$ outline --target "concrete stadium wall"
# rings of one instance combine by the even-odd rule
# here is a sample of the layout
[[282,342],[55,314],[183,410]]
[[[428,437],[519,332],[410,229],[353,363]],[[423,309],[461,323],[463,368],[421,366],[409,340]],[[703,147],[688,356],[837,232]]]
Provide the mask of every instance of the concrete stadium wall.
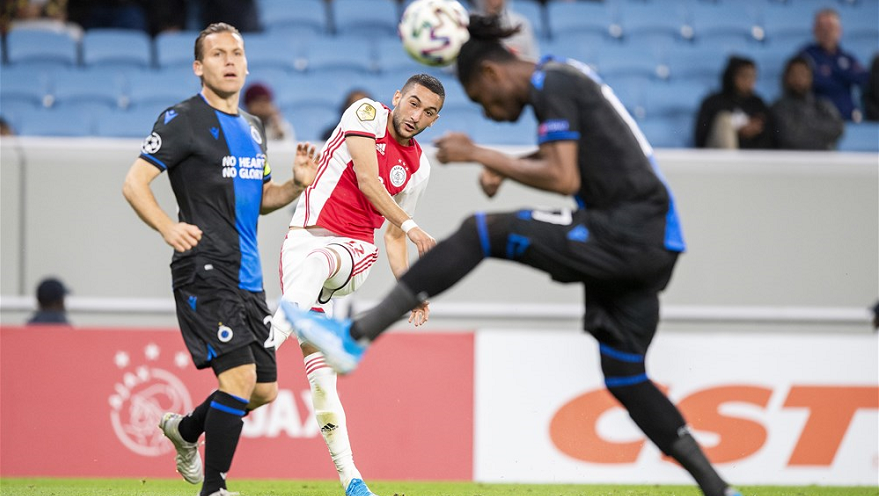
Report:
[[[664,301],[667,305],[701,306],[838,307],[865,308],[879,296],[879,172],[876,154],[658,150],[659,163],[676,196],[689,249],[681,259]],[[154,298],[170,300],[170,248],[138,219],[121,194],[122,179],[140,150],[138,140],[5,138],[0,143],[0,224],[0,295],[7,300],[31,296],[39,280],[46,275],[58,275],[73,289],[73,298]],[[429,188],[416,218],[422,227],[439,239],[454,231],[465,216],[477,210],[500,211],[533,206],[573,206],[569,198],[532,191],[514,184],[505,184],[495,200],[484,199],[477,186],[478,167],[435,163]],[[544,274],[516,265],[490,259],[463,282],[438,299],[439,304],[466,303],[503,304],[578,304],[582,298],[579,288],[550,283]],[[266,287],[270,303],[278,297],[277,256],[292,211],[290,207],[261,218],[259,236]],[[80,325],[175,325],[173,313],[116,315],[82,312],[71,316]],[[385,261],[380,261],[359,296],[362,301],[379,298],[391,285],[392,277]],[[277,181],[290,178],[294,147],[273,143],[268,154]],[[153,187],[161,205],[171,214],[176,208],[167,178],[160,176]],[[25,321],[26,310],[6,310],[0,316],[0,323],[15,324]],[[434,316],[446,328],[450,327],[438,311]],[[525,152],[527,148],[505,148],[511,152]],[[435,137],[428,132],[423,143]]]

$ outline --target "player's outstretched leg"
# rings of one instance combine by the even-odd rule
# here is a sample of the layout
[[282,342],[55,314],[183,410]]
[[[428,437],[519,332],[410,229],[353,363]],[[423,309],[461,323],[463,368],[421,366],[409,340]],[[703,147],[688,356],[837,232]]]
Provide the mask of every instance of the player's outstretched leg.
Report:
[[360,362],[368,345],[359,343],[352,338],[349,332],[351,321],[347,319],[343,320],[328,319],[324,316],[299,308],[291,302],[281,299],[279,303],[279,312],[276,317],[282,316],[294,329],[301,340],[312,345],[323,353],[326,363],[339,373],[344,374],[352,372]]
[[188,482],[192,484],[197,484],[203,481],[203,471],[201,458],[198,450],[197,435],[195,443],[188,441],[182,437],[178,427],[181,421],[184,417],[175,413],[168,412],[164,414],[159,424],[159,428],[175,447],[176,455],[175,459],[177,472]]

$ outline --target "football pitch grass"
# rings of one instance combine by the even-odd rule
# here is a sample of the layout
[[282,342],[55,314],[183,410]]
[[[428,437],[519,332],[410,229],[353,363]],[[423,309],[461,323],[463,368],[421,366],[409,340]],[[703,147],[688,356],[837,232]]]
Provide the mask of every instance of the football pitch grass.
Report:
[[[369,483],[371,489],[381,496],[401,495],[412,496],[702,496],[696,487],[689,486],[651,485],[586,485],[488,484],[461,482],[374,481]],[[116,479],[0,478],[0,495],[7,496],[196,496],[199,486],[190,485],[178,479]],[[230,490],[241,492],[241,496],[343,496],[343,491],[337,481],[230,480]],[[879,496],[879,487],[759,486],[740,487],[743,496]]]

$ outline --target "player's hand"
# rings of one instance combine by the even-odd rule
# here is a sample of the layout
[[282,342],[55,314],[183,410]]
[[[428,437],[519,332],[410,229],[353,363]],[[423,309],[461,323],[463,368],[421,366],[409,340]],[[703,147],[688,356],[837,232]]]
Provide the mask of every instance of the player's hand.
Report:
[[419,256],[422,256],[436,245],[436,241],[434,238],[418,227],[413,227],[407,234],[408,238],[415,244],[418,250]]
[[172,247],[178,252],[184,252],[196,246],[201,239],[203,233],[197,226],[181,222],[179,223],[173,224],[161,234],[166,243]]
[[436,157],[441,163],[473,161],[472,159],[476,146],[466,134],[458,132],[448,132],[433,142],[437,149]]
[[299,142],[297,147],[293,165],[294,182],[298,187],[303,188],[310,186],[315,178],[320,158],[320,154],[314,146],[307,142],[303,143]]
[[416,327],[422,325],[428,321],[430,312],[429,307],[429,302],[425,300],[425,301],[411,311],[410,318],[409,316],[408,322],[412,323]]
[[486,167],[484,167],[480,175],[479,180],[480,186],[487,197],[492,198],[497,192],[505,177]]

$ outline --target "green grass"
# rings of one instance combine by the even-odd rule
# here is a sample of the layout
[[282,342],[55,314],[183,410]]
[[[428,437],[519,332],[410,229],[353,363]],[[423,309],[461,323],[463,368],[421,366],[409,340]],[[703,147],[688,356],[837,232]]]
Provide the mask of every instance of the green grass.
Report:
[[[685,486],[644,485],[640,486],[606,485],[578,485],[486,484],[459,482],[444,482],[376,481],[370,483],[370,488],[383,496],[390,496],[395,493],[410,496],[702,496],[695,487]],[[88,479],[0,478],[0,496],[195,496],[199,488],[176,479]],[[235,480],[230,482],[230,489],[241,492],[243,496],[343,496],[341,489],[336,481],[295,481]],[[879,496],[879,487],[755,486],[741,488],[744,496]]]

